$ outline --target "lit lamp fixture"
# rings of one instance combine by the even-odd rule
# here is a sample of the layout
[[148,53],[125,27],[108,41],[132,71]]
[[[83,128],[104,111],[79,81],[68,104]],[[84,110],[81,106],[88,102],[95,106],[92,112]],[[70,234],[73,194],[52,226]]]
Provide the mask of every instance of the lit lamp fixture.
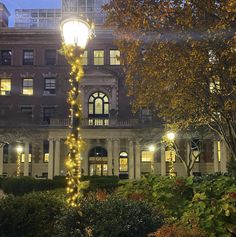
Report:
[[71,130],[70,134],[67,137],[66,143],[69,149],[69,153],[66,160],[67,174],[67,192],[68,196],[67,201],[71,206],[76,206],[79,195],[79,186],[81,174],[81,155],[82,141],[80,133],[80,124],[82,112],[82,106],[80,100],[80,96],[79,83],[84,74],[83,69],[82,62],[82,58],[88,39],[93,37],[93,24],[80,18],[76,17],[71,17],[61,21],[61,30],[63,42],[61,50],[62,53],[66,58],[71,67],[69,82],[70,88],[69,86],[68,98],[67,100],[70,107],[70,116],[71,122],[70,126]]
[[170,176],[174,176],[174,164],[173,157],[174,145],[175,133],[173,132],[167,132],[166,136],[168,140],[168,144],[169,142],[168,146],[170,147],[170,155],[169,170]]
[[148,149],[149,149],[150,152],[154,152],[155,150],[155,146],[153,145],[149,145]]
[[20,173],[21,169],[20,171],[21,160],[21,156],[23,151],[23,147],[20,145],[19,144],[16,148],[17,154],[17,163],[16,176],[20,177],[18,176],[20,176]]

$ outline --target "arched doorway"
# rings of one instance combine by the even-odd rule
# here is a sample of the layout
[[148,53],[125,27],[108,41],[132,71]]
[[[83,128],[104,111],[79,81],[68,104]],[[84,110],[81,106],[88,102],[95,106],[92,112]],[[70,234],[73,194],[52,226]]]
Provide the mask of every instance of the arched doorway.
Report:
[[108,172],[107,161],[107,150],[102,147],[98,146],[93,148],[89,151],[89,175],[91,176],[96,175],[103,176],[107,176]]

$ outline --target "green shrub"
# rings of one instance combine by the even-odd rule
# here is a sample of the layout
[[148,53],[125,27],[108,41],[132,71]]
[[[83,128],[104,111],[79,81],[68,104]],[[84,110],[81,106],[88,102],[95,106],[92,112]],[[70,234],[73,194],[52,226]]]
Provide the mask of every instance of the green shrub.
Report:
[[83,194],[87,194],[90,192],[95,192],[98,190],[103,190],[109,193],[113,192],[118,186],[119,178],[116,176],[82,176],[80,180],[81,180],[81,187],[80,187]]
[[113,196],[104,201],[92,200],[87,200],[81,203],[81,212],[83,216],[85,225],[87,226],[87,230],[91,231],[93,237],[145,237],[148,233],[152,232],[161,226],[163,221],[162,217],[150,206],[146,203],[138,201],[123,199],[118,198]]
[[61,178],[61,180],[57,178],[55,180],[43,179],[35,179],[31,177],[9,177],[11,178],[7,178],[2,181],[2,187],[3,191],[7,194],[19,195],[23,195],[30,192],[35,191],[44,191],[51,190],[56,188],[65,187],[65,185],[62,180]]
[[37,192],[18,197],[10,195],[0,201],[0,237],[34,237],[53,236],[54,232],[55,232],[56,218],[61,213],[61,209],[65,206],[64,202],[58,197],[52,194],[52,192],[44,192],[46,193]]

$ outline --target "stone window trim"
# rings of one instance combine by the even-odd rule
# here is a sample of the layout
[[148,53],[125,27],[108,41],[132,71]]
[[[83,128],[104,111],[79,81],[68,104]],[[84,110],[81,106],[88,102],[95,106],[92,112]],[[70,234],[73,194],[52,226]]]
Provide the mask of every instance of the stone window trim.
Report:
[[23,49],[22,52],[22,65],[28,66],[26,65],[31,65],[31,66],[35,64],[35,50],[33,49]]

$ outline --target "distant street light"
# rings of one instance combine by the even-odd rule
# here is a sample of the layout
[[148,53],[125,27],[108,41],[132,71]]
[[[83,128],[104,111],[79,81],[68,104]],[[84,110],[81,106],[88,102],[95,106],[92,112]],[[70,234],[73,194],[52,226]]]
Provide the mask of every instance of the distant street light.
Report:
[[16,148],[17,154],[17,163],[16,176],[18,176],[19,177],[21,172],[20,168],[22,167],[20,167],[21,163],[21,158],[23,150],[23,147],[20,145],[19,144]]
[[82,61],[82,57],[89,38],[91,38],[93,34],[93,24],[80,18],[76,17],[70,17],[61,21],[61,30],[63,42],[61,52],[63,53],[71,67],[70,77],[69,82],[70,86],[68,96],[68,102],[70,107],[71,131],[67,138],[66,142],[70,150],[66,160],[67,171],[68,175],[67,180],[67,192],[68,196],[67,201],[71,206],[76,206],[78,198],[79,192],[79,186],[81,174],[81,153],[82,141],[80,133],[80,127],[82,111],[82,106],[80,100],[80,96],[79,83],[84,74],[83,70]]

